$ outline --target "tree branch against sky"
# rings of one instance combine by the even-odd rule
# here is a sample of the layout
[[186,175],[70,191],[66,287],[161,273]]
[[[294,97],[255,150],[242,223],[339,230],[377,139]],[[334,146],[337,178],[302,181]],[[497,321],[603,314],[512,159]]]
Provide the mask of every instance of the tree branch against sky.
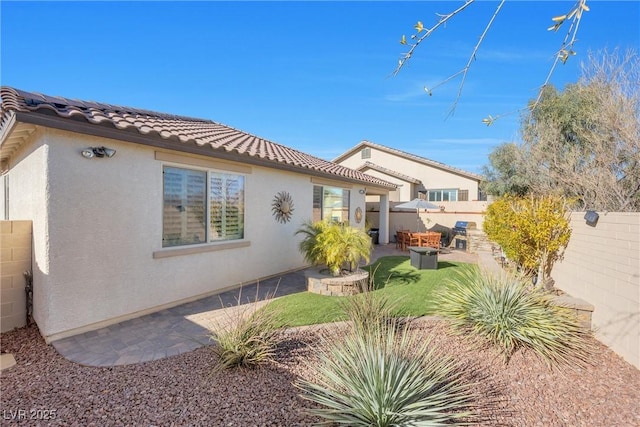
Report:
[[[565,64],[570,57],[575,55],[574,46],[577,41],[577,35],[583,12],[588,11],[587,0],[577,0],[567,13],[552,17],[553,25],[548,30],[557,32],[565,22],[570,22],[569,27],[562,43],[555,55],[554,61],[541,88],[533,105],[533,109],[539,102],[544,89],[549,83],[558,63]],[[440,28],[445,26],[448,22],[471,6],[477,0],[466,0],[462,5],[451,12],[444,14],[436,13],[437,21],[435,25],[429,28],[425,27],[422,21],[418,21],[414,28],[417,33],[410,35],[408,43],[406,35],[402,36],[400,43],[409,47],[408,51],[402,54],[397,66],[393,73],[395,77],[413,56],[417,48],[431,35]],[[461,76],[461,79],[456,96],[450,109],[448,115],[452,115],[455,111],[461,97],[468,74],[479,50],[491,27],[507,0],[501,0],[480,35],[465,65],[460,69],[430,88],[425,85],[424,90],[431,97],[434,90]],[[489,115],[481,121],[489,126],[500,117],[514,112],[509,112],[495,116]]]
[[560,92],[551,85],[546,87],[535,108],[522,117],[522,145],[510,143],[499,145],[489,156],[490,165],[485,167],[483,188],[491,194],[500,196],[506,194],[560,194],[574,201],[577,209],[592,209],[604,211],[635,212],[640,211],[640,89],[637,84],[640,79],[640,58],[635,50],[622,51],[617,49],[610,51],[589,52],[587,60],[582,69],[582,76],[577,83],[569,84]]

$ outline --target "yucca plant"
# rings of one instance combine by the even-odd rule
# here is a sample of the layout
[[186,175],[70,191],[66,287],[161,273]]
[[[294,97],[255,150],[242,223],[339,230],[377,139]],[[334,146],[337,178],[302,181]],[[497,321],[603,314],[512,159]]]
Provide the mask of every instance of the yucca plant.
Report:
[[332,275],[337,276],[344,267],[352,271],[358,267],[360,260],[369,261],[372,248],[371,237],[362,229],[353,227],[345,223],[324,220],[316,222],[306,221],[296,233],[304,236],[298,247],[307,261],[315,265],[326,265]]
[[581,327],[573,311],[552,303],[552,296],[539,288],[532,288],[529,280],[522,276],[504,274],[500,276],[470,268],[461,270],[435,298],[434,305],[438,314],[446,318],[455,329],[464,332],[470,332],[487,340],[501,350],[506,363],[517,349],[529,348],[542,357],[549,365],[562,363],[587,362],[591,349],[588,338],[591,332]]
[[213,370],[229,369],[235,367],[251,367],[268,362],[273,359],[275,348],[280,341],[280,311],[267,303],[259,303],[257,290],[255,301],[243,306],[239,296],[237,306],[226,308],[226,319],[216,325],[215,332],[210,337],[214,344],[212,348],[217,357],[217,364]]
[[434,351],[428,340],[419,340],[410,334],[407,326],[399,329],[382,325],[376,330],[369,328],[367,333],[354,329],[332,340],[325,338],[319,351],[319,363],[314,374],[315,381],[301,380],[295,384],[302,390],[302,397],[320,405],[320,407],[307,410],[310,414],[323,418],[326,424],[339,424],[353,426],[426,426],[450,425],[463,422],[471,418],[470,405],[474,400],[473,386],[462,379],[460,371],[452,359]]

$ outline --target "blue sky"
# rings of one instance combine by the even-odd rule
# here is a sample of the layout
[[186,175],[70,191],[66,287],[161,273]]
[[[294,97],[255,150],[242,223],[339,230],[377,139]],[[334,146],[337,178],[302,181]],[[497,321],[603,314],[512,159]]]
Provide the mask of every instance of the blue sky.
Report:
[[[399,42],[402,34],[410,35],[418,19],[428,26],[436,22],[435,14],[448,12],[463,2],[416,1],[412,2],[291,2],[18,2],[4,0],[0,3],[1,25],[0,83],[29,91],[141,108],[213,120],[329,160],[365,139],[449,164],[473,172],[479,172],[489,153],[499,143],[518,139],[518,114],[504,117],[489,128],[481,122],[482,118],[521,109],[543,83],[565,31],[548,32],[552,17],[569,11],[574,1],[507,1],[471,68],[455,115],[446,117],[458,89],[458,79],[427,96],[422,87],[431,86],[462,68],[498,2],[478,1],[431,36],[397,77],[390,77],[404,48]],[[579,66],[589,50],[640,47],[640,1],[589,1],[590,12],[584,14],[575,48],[578,55],[557,70],[551,81],[559,88],[580,78]]]

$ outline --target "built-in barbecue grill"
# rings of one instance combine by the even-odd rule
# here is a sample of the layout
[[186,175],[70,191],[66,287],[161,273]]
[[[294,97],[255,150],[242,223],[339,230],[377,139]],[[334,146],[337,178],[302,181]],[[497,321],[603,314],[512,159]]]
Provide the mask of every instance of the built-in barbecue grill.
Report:
[[476,228],[476,224],[475,222],[465,221],[457,221],[454,226],[452,230],[453,234],[456,236],[467,236],[467,231],[470,230],[475,230]]

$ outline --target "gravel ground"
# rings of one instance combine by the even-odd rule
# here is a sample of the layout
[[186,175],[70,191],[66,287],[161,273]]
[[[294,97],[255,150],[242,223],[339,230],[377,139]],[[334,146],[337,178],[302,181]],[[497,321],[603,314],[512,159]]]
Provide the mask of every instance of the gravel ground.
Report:
[[[1,351],[13,353],[18,364],[0,374],[2,424],[81,426],[119,426],[128,425],[155,426],[292,426],[311,425],[318,420],[303,413],[312,404],[299,397],[297,389],[292,385],[296,378],[309,378],[312,373],[309,367],[314,355],[307,344],[318,343],[315,329],[294,330],[286,332],[286,339],[278,350],[276,361],[258,369],[211,373],[214,357],[210,347],[166,359],[142,364],[109,368],[86,367],[67,361],[43,341],[35,326],[1,334]],[[425,318],[414,321],[416,333],[432,336],[433,343],[459,361],[469,379],[478,382],[478,425],[537,426],[640,426],[640,372],[594,339],[595,353],[590,367],[552,370],[530,353],[518,352],[505,367],[499,354],[492,350],[473,347],[462,338],[448,334],[445,325],[436,319]]]

